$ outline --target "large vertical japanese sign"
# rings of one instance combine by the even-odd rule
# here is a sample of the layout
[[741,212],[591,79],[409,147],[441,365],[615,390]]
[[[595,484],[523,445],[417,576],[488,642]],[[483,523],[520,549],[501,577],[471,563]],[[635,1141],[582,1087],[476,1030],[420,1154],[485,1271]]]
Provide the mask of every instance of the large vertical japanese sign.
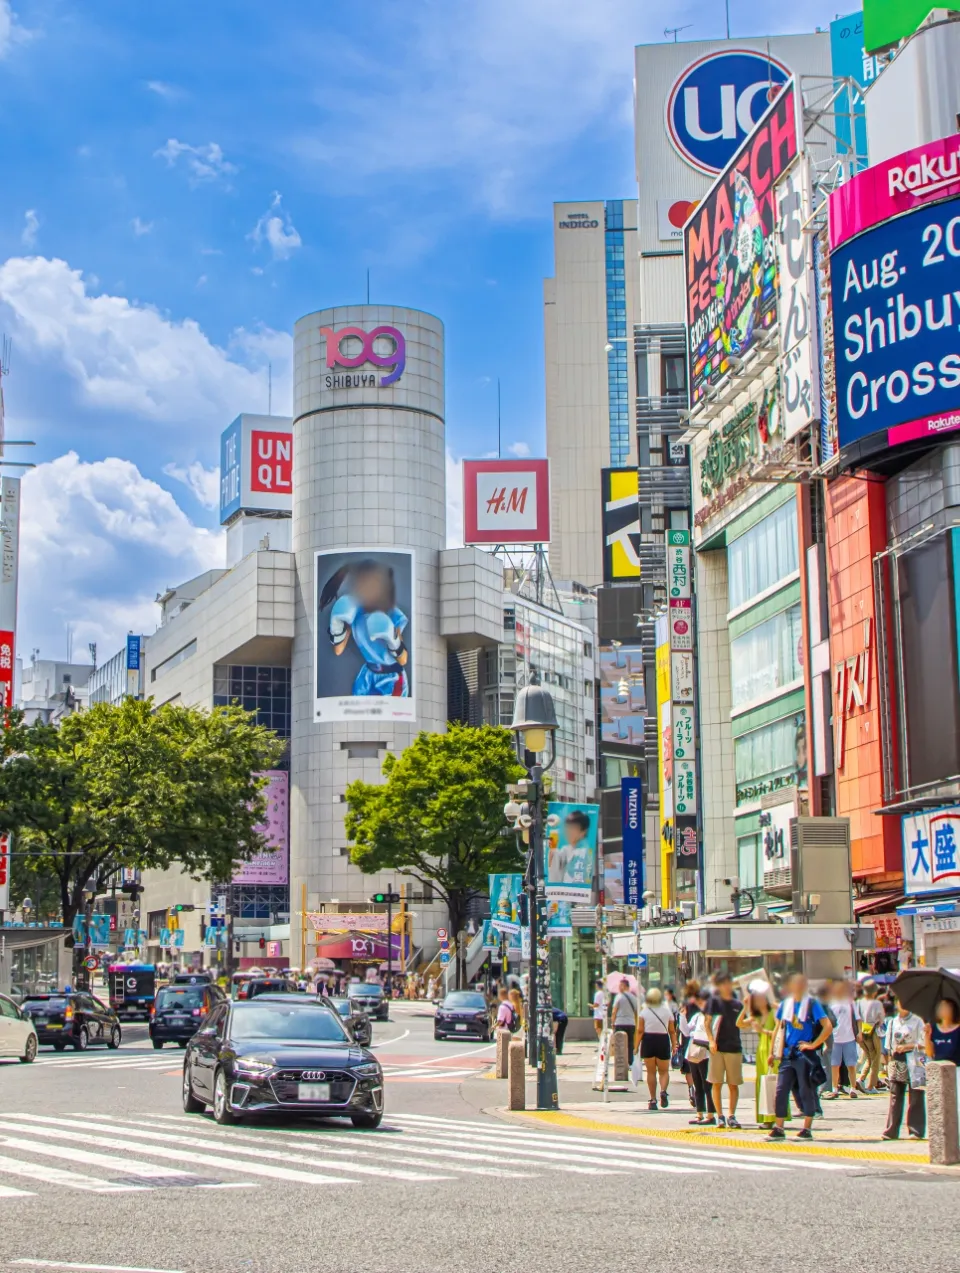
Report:
[[3,705],[10,708],[13,704],[18,578],[20,520],[20,478],[3,477],[0,481],[0,533],[2,544],[0,560],[0,689]]
[[637,777],[621,778],[623,886],[623,900],[628,905],[641,907],[644,888],[644,836],[641,779]]
[[776,253],[780,287],[779,298],[779,333],[782,386],[782,436],[787,442],[809,427],[820,415],[819,392],[819,355],[815,321],[815,277],[812,258],[812,236],[805,230],[811,216],[812,190],[809,159],[803,155],[776,186],[778,225]]
[[668,608],[658,623],[656,641],[659,742],[661,782],[662,856],[665,906],[672,902],[668,854],[673,852],[676,869],[699,870],[700,862],[697,810],[698,805],[695,712],[695,673],[690,531],[673,529],[666,532]]

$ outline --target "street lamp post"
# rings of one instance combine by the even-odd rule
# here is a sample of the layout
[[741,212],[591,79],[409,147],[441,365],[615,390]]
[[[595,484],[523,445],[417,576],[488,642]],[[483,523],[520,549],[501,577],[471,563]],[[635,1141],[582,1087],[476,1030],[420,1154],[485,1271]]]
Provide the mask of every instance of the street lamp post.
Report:
[[[531,1060],[537,1067],[537,1109],[559,1109],[550,978],[548,921],[544,877],[544,831],[546,819],[546,798],[544,775],[555,760],[555,735],[558,725],[552,697],[546,689],[534,684],[518,692],[511,730],[514,734],[518,758],[528,772],[524,803],[518,806],[512,799],[505,807],[505,815],[516,823],[530,849],[526,876],[531,934],[531,952],[529,986],[529,1011],[534,1015],[535,1029],[532,1033]],[[527,752],[535,754],[534,764],[526,766]],[[545,751],[548,755],[544,765],[539,758]]]

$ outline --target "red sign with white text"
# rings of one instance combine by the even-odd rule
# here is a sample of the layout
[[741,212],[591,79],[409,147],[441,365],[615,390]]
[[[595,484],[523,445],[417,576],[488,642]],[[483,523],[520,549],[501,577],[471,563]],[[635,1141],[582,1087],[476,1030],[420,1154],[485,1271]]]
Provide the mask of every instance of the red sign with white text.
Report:
[[546,544],[550,539],[549,461],[545,459],[463,460],[464,490],[464,543],[469,544]]
[[2,706],[9,708],[13,706],[14,662],[14,632],[7,630],[0,630],[0,694],[2,694]]
[[288,495],[292,494],[293,437],[291,432],[277,432],[252,429],[251,434],[250,475],[250,487],[251,491]]

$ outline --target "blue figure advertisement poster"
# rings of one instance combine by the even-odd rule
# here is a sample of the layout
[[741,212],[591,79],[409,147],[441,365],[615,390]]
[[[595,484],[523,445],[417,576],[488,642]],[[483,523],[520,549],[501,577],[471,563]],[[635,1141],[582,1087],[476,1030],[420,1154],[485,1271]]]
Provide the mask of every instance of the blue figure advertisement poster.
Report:
[[489,874],[489,890],[491,910],[491,924],[495,931],[510,934],[520,934],[520,896],[523,884],[523,877],[519,874]]
[[356,550],[328,550],[315,553],[315,721],[415,721],[415,572],[413,551],[373,548]]
[[548,824],[546,829],[544,873],[546,897],[549,901],[577,903],[581,905],[592,905],[597,873],[599,808],[598,804],[557,802],[551,801],[548,807]]
[[483,941],[483,949],[490,952],[501,953],[502,939],[506,936],[508,953],[520,954],[521,948],[521,939],[519,931],[508,933],[502,933],[495,928],[492,919],[485,919],[483,923],[482,937]]
[[547,900],[547,917],[548,939],[557,938],[572,937],[573,931],[570,902]]

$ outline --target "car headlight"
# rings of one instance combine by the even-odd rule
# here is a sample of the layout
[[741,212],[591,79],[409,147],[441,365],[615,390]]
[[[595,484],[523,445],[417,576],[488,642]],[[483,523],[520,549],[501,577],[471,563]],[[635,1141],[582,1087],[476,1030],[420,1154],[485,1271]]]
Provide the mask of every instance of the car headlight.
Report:
[[363,1077],[380,1077],[382,1072],[379,1064],[375,1062],[361,1064],[355,1067],[353,1071],[356,1075]]
[[237,1075],[242,1076],[256,1077],[264,1075],[273,1068],[272,1064],[250,1059],[236,1060],[234,1068]]

